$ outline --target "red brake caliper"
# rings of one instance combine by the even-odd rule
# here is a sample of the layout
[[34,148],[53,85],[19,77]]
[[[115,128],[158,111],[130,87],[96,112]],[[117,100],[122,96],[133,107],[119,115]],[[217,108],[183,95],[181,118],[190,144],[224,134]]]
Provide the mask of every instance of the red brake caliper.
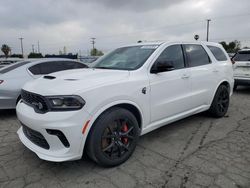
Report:
[[[122,128],[123,133],[124,132],[127,132],[128,131],[128,127],[126,123]],[[128,143],[128,138],[123,138],[123,143],[126,144]]]

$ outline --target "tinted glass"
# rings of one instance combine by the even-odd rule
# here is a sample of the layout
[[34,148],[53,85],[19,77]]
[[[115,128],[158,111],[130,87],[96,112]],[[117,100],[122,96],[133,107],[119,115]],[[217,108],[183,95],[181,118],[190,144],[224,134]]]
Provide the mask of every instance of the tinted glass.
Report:
[[184,45],[185,49],[185,51],[187,55],[189,62],[189,66],[192,67],[205,65],[210,63],[210,59],[208,55],[204,49],[201,45],[191,44],[186,44],[188,45]]
[[36,64],[38,65],[31,66],[29,69],[29,70],[33,75],[37,75],[41,74],[40,65],[41,64]]
[[182,50],[181,45],[173,45],[168,47],[161,53],[161,55],[157,58],[156,62],[167,62],[173,65],[174,69],[180,69],[185,67],[184,59]]
[[29,69],[32,73],[32,74],[36,75],[43,74],[49,74],[55,72],[66,70],[72,69],[83,68],[87,67],[87,66],[81,63],[66,61],[59,61],[57,62],[54,61],[50,62],[46,62],[35,65],[29,68]]
[[118,48],[109,54],[98,60],[96,62],[93,66],[93,68],[111,69],[124,70],[133,70],[137,69],[143,65],[153,52],[157,49],[158,45],[146,45],[142,46],[134,46]]
[[233,59],[235,61],[250,61],[250,50],[248,51],[241,51],[236,54]]
[[206,46],[209,48],[216,59],[218,61],[226,61],[227,59],[226,55],[224,53],[219,47],[211,46]]
[[31,62],[29,61],[22,61],[24,62],[19,62],[12,65],[10,65],[1,69],[0,73],[3,74],[11,71],[17,68],[27,64]]

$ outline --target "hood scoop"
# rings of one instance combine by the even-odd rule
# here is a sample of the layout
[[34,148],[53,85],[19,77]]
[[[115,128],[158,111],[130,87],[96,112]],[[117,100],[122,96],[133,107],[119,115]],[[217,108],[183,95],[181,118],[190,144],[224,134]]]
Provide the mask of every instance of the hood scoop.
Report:
[[52,80],[56,78],[57,77],[51,76],[45,76],[42,78]]

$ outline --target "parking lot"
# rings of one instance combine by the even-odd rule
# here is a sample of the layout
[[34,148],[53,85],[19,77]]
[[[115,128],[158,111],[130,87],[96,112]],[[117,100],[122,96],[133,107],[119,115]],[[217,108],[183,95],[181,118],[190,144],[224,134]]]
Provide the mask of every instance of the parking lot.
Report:
[[135,152],[131,158],[121,166],[109,169],[98,166],[86,157],[81,160],[72,162],[56,163],[48,162],[40,160],[36,155],[23,146],[19,140],[16,131],[20,126],[15,115],[15,111],[0,111],[0,187],[96,187],[193,187],[228,187],[245,188],[250,187],[250,88],[240,88],[232,97],[228,114],[224,118],[218,119],[214,119],[205,114],[199,114],[159,129],[141,137]]

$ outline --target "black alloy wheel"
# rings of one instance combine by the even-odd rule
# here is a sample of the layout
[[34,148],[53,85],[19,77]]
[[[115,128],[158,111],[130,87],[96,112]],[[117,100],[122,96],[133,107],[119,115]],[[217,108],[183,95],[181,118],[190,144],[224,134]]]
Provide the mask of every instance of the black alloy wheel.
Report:
[[140,131],[139,126],[137,120],[133,114],[129,111],[125,109],[119,107],[115,107],[106,111],[102,114],[100,116],[96,121],[91,129],[87,139],[87,153],[92,160],[103,166],[112,167],[120,164],[124,162],[131,156],[135,149],[139,137]]
[[224,85],[220,85],[216,92],[212,103],[210,107],[209,112],[215,117],[222,117],[227,113],[229,105],[230,100],[230,96],[229,89],[228,87]]

